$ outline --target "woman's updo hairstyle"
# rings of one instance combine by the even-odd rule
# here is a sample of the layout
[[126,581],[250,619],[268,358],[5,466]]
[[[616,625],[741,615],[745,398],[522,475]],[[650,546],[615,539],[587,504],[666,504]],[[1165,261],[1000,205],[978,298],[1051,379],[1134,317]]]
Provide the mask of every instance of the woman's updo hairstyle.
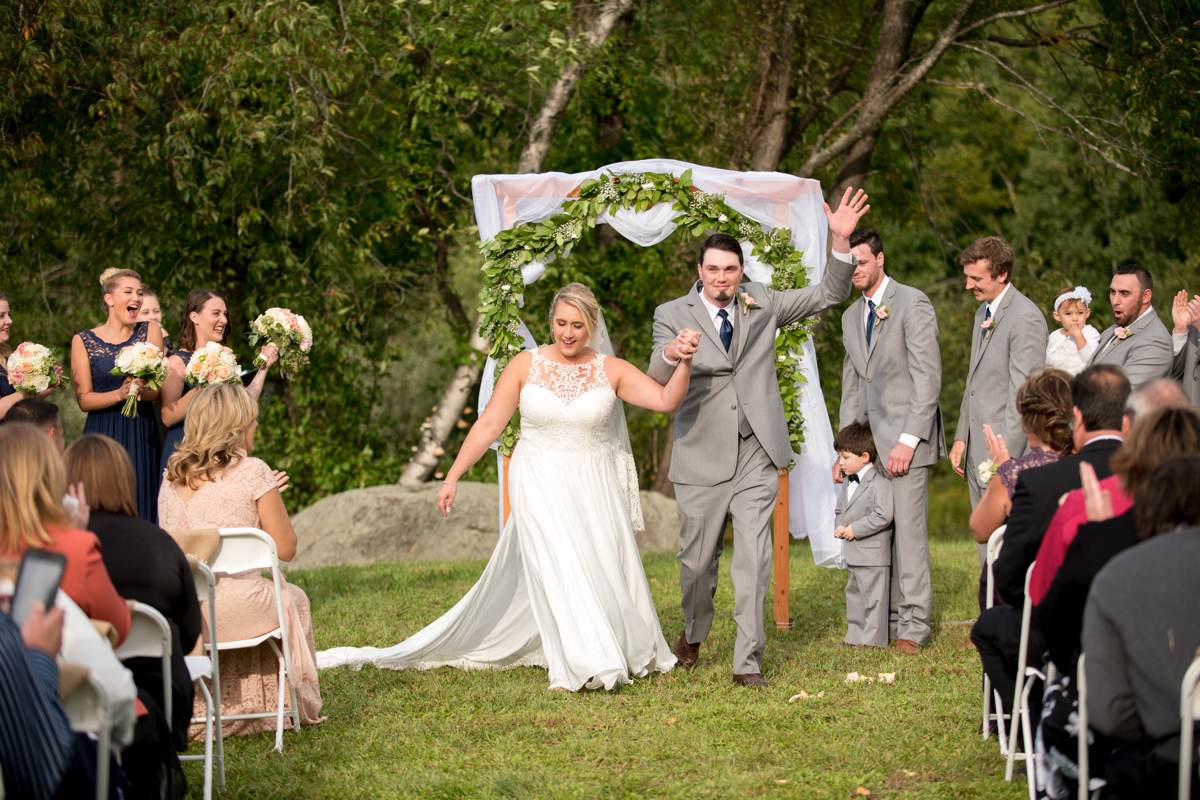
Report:
[[600,309],[599,304],[591,289],[580,283],[570,283],[560,289],[553,298],[549,316],[552,328],[555,310],[560,303],[566,304],[577,310],[583,318],[586,331],[589,339],[594,335],[598,322]]
[[1017,392],[1016,406],[1024,427],[1027,432],[1035,435],[1051,449],[1061,454],[1069,454],[1072,444],[1071,422],[1072,416],[1072,402],[1071,379],[1067,373],[1058,369],[1045,369],[1030,376]]
[[133,270],[124,268],[108,268],[102,272],[99,278],[99,282],[102,288],[102,294],[108,294],[115,290],[119,280],[126,278],[131,278],[140,282],[142,281],[140,274]]

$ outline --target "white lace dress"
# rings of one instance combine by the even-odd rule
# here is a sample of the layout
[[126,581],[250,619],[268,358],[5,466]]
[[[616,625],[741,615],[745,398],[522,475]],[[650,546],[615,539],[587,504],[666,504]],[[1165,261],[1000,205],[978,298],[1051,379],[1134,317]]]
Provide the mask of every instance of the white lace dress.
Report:
[[394,669],[424,669],[447,666],[469,669],[543,666],[548,668],[550,689],[613,688],[650,672],[671,670],[676,660],[664,638],[636,546],[623,455],[613,435],[613,419],[618,400],[605,373],[602,354],[586,364],[570,365],[552,361],[534,351],[529,377],[520,394],[521,436],[510,464],[511,516],[480,579],[452,609],[405,641],[389,648],[336,648],[318,653],[318,667],[374,665]]

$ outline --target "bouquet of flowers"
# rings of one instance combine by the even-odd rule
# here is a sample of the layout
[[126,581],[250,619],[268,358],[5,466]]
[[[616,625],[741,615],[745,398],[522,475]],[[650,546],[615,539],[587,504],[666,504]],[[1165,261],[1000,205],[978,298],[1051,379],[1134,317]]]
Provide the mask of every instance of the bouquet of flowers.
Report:
[[[122,348],[117,354],[111,374],[143,380],[147,389],[156,390],[161,387],[166,375],[165,357],[158,347],[148,342],[140,342]],[[138,391],[130,391],[122,408],[122,414],[127,417],[137,417]]]
[[5,367],[10,385],[17,391],[28,394],[36,394],[51,388],[55,388],[65,385],[68,381],[59,360],[50,348],[33,342],[21,342],[7,359]]
[[210,341],[202,348],[194,352],[185,368],[185,380],[188,384],[202,387],[214,384],[239,381],[241,370],[231,349],[216,342]]
[[[311,330],[305,318],[285,308],[274,307],[268,309],[251,323],[251,333],[249,340],[252,346],[257,346],[261,342],[265,346],[270,345],[276,348],[283,377],[290,380],[308,361],[308,354],[311,349],[313,341]],[[268,362],[260,351],[255,361],[256,365],[262,366]]]

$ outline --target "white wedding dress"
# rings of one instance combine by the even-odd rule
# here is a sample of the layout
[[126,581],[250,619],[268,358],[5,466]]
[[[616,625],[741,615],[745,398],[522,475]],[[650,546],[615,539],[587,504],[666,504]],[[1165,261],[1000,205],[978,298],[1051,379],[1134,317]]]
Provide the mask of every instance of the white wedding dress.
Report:
[[605,373],[603,354],[584,364],[570,365],[549,360],[535,350],[529,376],[520,394],[521,436],[512,456],[509,477],[511,515],[479,580],[450,611],[405,641],[390,648],[336,648],[316,654],[319,668],[371,665],[394,669],[426,669],[444,666],[472,669],[547,666],[550,688],[612,688],[649,673],[670,671],[676,660],[663,636],[635,541],[626,462],[613,427],[619,402]]

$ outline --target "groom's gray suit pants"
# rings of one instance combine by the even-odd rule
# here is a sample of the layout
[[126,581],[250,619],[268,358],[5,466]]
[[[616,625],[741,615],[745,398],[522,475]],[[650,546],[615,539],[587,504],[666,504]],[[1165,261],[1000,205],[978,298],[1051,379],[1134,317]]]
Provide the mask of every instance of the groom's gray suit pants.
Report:
[[772,562],[771,521],[778,488],[777,469],[754,435],[739,439],[737,466],[732,480],[712,486],[674,485],[681,518],[681,546],[679,551],[682,603],[687,641],[694,644],[702,643],[710,632],[714,615],[713,598],[716,592],[726,516],[732,515],[734,528],[734,547],[731,570],[734,595],[736,635],[733,659],[733,674],[760,673],[766,638],[764,619],[764,600],[770,586]]

